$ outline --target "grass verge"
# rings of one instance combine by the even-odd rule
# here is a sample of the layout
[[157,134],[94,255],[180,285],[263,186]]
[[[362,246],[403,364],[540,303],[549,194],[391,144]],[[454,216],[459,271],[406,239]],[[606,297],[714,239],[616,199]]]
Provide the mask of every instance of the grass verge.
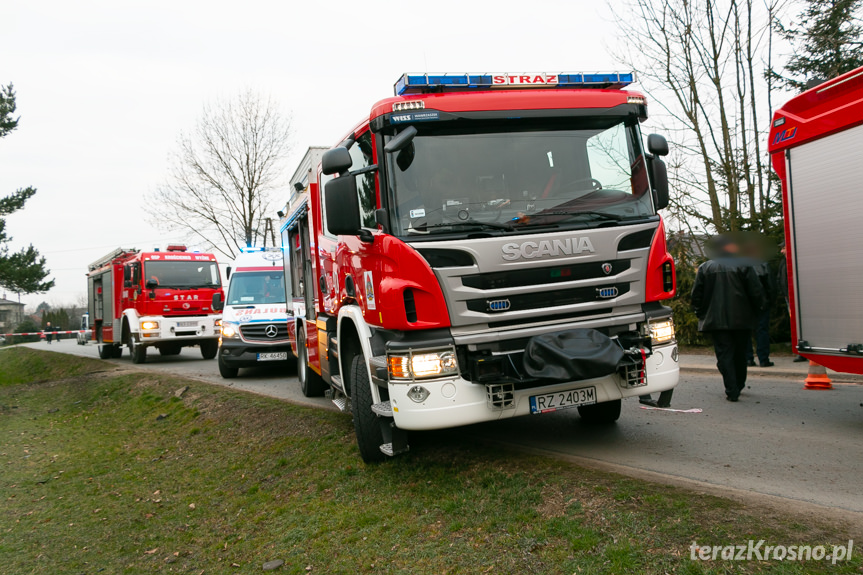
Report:
[[863,562],[856,555],[849,561],[692,561],[690,547],[694,541],[709,545],[739,545],[764,539],[767,545],[826,545],[848,544],[842,526],[751,510],[729,500],[585,469],[569,464],[461,441],[457,432],[421,434],[419,450],[381,465],[365,466],[358,457],[349,416],[298,407],[279,401],[155,373],[129,370],[98,361],[17,348],[0,351],[0,571],[11,574],[42,573],[247,573],[275,566],[282,573],[541,573],[860,573]]

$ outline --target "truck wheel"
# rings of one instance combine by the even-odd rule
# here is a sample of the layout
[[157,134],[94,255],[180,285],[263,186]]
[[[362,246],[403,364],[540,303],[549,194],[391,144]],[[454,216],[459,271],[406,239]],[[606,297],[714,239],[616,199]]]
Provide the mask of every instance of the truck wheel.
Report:
[[110,344],[103,344],[98,345],[99,358],[104,360],[108,359],[112,357],[112,349],[114,346]]
[[297,331],[297,346],[298,350],[297,369],[297,376],[301,386],[301,391],[305,397],[315,397],[323,395],[326,387],[324,382],[320,375],[313,371],[308,364],[308,352],[305,339],[304,330],[301,329]]
[[121,345],[114,345],[112,346],[111,347],[111,356],[114,358],[122,358],[123,348]]
[[379,450],[384,441],[378,416],[372,412],[371,408],[373,400],[371,392],[369,378],[362,353],[353,357],[351,364],[352,379],[351,384],[351,405],[356,437],[361,456],[364,462],[371,463],[382,461],[387,457]]
[[621,399],[599,403],[591,405],[578,406],[578,411],[580,416],[585,422],[599,424],[609,424],[618,420],[621,412]]
[[221,376],[226,379],[231,379],[237,377],[239,368],[226,365],[224,362],[222,355],[219,355],[218,360],[218,368]]
[[216,355],[218,351],[218,340],[205,340],[200,342],[200,347],[201,353],[203,358],[208,360],[213,359]]
[[133,364],[140,364],[146,362],[146,347],[137,342],[132,334],[129,334],[128,346]]

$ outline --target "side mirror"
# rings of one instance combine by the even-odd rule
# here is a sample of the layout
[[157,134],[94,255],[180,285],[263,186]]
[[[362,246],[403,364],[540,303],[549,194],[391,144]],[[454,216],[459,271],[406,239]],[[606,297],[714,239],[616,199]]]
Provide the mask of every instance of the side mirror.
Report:
[[146,281],[145,286],[148,289],[155,289],[159,284],[157,280],[151,278]]
[[224,308],[224,303],[222,299],[222,293],[215,293],[212,297],[212,309],[216,311],[222,311]]
[[324,153],[321,160],[321,167],[323,175],[331,175],[346,172],[351,166],[353,161],[347,148],[340,146],[331,149]]
[[649,134],[647,141],[648,152],[657,156],[664,156],[668,155],[669,151],[667,140],[662,136],[658,134]]
[[656,210],[667,208],[669,202],[669,188],[667,172],[667,167],[663,160],[658,157],[652,157],[649,161],[651,172],[653,188],[653,198]]
[[328,231],[335,235],[358,235],[361,227],[359,203],[355,176],[350,175],[334,178],[326,184],[325,190],[326,219]]
[[[125,282],[131,282],[132,278],[132,269],[131,267],[127,265],[128,266],[124,266],[124,273],[123,277]],[[125,287],[129,287],[127,284]]]
[[226,279],[229,279],[231,274],[232,268],[231,266],[227,266],[226,271]]
[[387,153],[392,153],[397,152],[407,147],[418,133],[416,126],[408,126],[397,135],[394,137],[385,145],[384,150]]

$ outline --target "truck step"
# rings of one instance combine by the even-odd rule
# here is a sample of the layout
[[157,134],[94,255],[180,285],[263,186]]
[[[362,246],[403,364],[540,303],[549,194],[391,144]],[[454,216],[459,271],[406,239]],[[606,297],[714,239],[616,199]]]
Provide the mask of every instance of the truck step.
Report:
[[332,401],[341,412],[345,412],[348,407],[348,399],[344,396],[340,395],[332,399]]
[[386,443],[380,446],[380,451],[386,455],[392,457],[399,454],[409,451],[409,446],[405,445],[404,448],[398,451],[395,450],[392,443]]
[[393,414],[391,401],[388,400],[383,402],[374,404],[371,407],[371,409],[376,415],[384,417],[393,417]]
[[337,389],[336,393],[343,393],[344,387],[342,380],[341,375],[332,375],[331,378],[332,386]]

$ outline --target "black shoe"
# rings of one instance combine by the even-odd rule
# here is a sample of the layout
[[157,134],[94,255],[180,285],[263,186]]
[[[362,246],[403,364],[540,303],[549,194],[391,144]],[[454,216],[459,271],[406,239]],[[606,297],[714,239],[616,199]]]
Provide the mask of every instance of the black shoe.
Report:
[[760,363],[760,367],[771,367],[775,365],[774,362],[768,360],[768,361]]
[[747,366],[752,367],[756,366],[756,364],[754,360],[748,360],[747,362]]
[[805,357],[798,355],[793,359],[793,362],[806,362],[808,361]]
[[658,402],[657,405],[657,407],[662,408],[669,408],[670,406],[670,402],[662,403]]
[[735,396],[727,395],[726,398],[729,401],[733,402],[737,402],[738,400],[738,396]]
[[644,399],[639,398],[639,403],[653,407],[657,407],[657,402],[654,400],[649,398],[645,399]]

